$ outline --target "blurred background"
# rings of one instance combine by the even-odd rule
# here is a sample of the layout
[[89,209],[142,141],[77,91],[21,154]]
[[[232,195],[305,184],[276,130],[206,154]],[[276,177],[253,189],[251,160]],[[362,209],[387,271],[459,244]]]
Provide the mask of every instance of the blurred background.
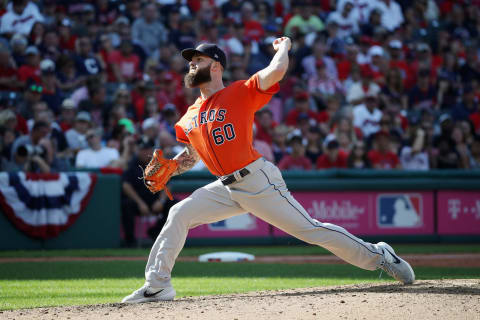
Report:
[[[188,65],[178,52],[205,42],[217,43],[229,56],[224,84],[247,78],[268,65],[274,53],[271,42],[283,34],[292,38],[289,69],[280,90],[256,116],[254,146],[268,160],[277,164],[284,171],[287,183],[310,213],[319,220],[337,223],[360,235],[423,236],[435,242],[443,235],[460,235],[476,240],[480,234],[480,166],[480,64],[479,60],[480,0],[324,0],[312,1],[162,0],[16,1],[0,1],[0,173],[2,216],[5,237],[4,248],[139,246],[151,243],[163,225],[170,207],[194,189],[213,180],[201,162],[189,173],[172,181],[175,201],[148,192],[139,178],[154,149],[159,147],[171,158],[184,147],[176,141],[173,126],[200,94],[197,90],[183,88],[183,77]],[[191,238],[223,237],[271,242],[287,236],[252,216],[247,215],[191,230]],[[63,184],[58,194],[44,184],[29,181],[61,181],[68,179],[72,184]],[[78,190],[83,182],[86,188],[76,203],[68,190]],[[54,226],[55,232],[31,232],[38,227]],[[51,218],[52,207],[64,212]],[[86,172],[90,180],[79,174]]]

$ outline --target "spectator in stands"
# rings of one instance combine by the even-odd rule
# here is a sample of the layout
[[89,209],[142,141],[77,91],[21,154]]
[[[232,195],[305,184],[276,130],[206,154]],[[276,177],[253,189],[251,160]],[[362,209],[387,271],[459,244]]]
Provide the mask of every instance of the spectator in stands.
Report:
[[340,8],[344,8],[344,5],[348,2],[352,4],[353,6],[351,14],[355,19],[358,23],[365,23],[368,21],[369,17],[369,13],[371,12],[372,8],[371,9],[373,2],[372,0],[339,0],[341,1],[337,1],[337,10],[338,12]]
[[320,60],[324,62],[327,72],[330,77],[334,79],[338,79],[338,74],[337,70],[336,65],[333,59],[327,55],[328,48],[326,44],[326,40],[322,38],[317,38],[312,47],[312,54],[307,56],[301,60],[301,64],[305,73],[307,77],[315,76],[316,72],[316,63]]
[[[69,147],[73,152],[74,156],[78,151],[89,148],[88,147],[87,139],[86,135],[88,131],[91,127],[91,118],[89,113],[85,111],[81,111],[75,116],[75,120],[71,129],[67,130],[65,134]],[[64,103],[69,107],[70,103],[67,99]]]
[[0,91],[15,90],[21,85],[18,81],[17,76],[17,70],[15,62],[11,55],[9,50],[6,45],[0,44]]
[[39,67],[40,61],[40,53],[37,47],[33,46],[29,46],[25,51],[26,57],[25,64],[19,67],[18,72],[18,80],[22,83],[26,83],[30,81],[33,81],[40,84],[41,80],[40,78],[41,72]]
[[310,6],[303,2],[296,4],[298,9],[298,13],[291,18],[286,25],[284,34],[287,36],[291,36],[294,34],[293,29],[299,30],[302,33],[306,34],[312,32],[316,32],[324,30],[324,25],[321,19],[311,10]]
[[82,168],[95,169],[112,166],[116,160],[118,160],[120,156],[118,150],[111,148],[107,147],[103,147],[101,143],[101,132],[97,129],[91,129],[86,133],[86,138],[89,148],[81,150],[77,153],[75,161],[75,166],[78,168]]
[[403,169],[410,170],[429,170],[429,158],[428,154],[425,149],[425,143],[426,135],[425,131],[421,128],[417,126],[414,126],[410,128],[409,140],[408,144],[402,147],[400,154],[400,162]]
[[42,22],[44,19],[37,6],[33,2],[25,0],[12,0],[11,4],[7,7],[7,11],[2,17],[0,25],[0,34],[10,38],[14,33],[20,33],[24,35],[29,35],[33,26],[37,22]]
[[15,33],[10,40],[11,53],[12,57],[15,61],[16,67],[23,65],[25,62],[25,52],[28,45],[28,41],[25,36],[19,33]]
[[382,12],[377,8],[373,8],[368,14],[368,21],[364,21],[364,22],[360,24],[360,28],[361,32],[360,33],[365,36],[372,37],[374,36],[376,32],[382,28],[384,28],[382,24]]
[[341,1],[337,7],[337,11],[332,12],[328,15],[327,22],[334,22],[339,26],[338,35],[341,38],[346,38],[358,33],[359,31],[359,22],[358,18],[353,11],[354,8],[352,0]]
[[399,101],[402,110],[406,110],[408,106],[408,97],[405,93],[404,88],[404,83],[402,75],[402,70],[395,68],[390,67],[386,74],[385,85],[382,89],[380,95],[380,100],[384,105],[388,105],[392,103],[392,101]]
[[371,168],[371,165],[367,155],[366,146],[364,142],[362,141],[357,141],[353,146],[351,150],[347,159],[347,166],[348,168],[357,169],[362,169]]
[[78,108],[80,110],[89,112],[91,116],[93,124],[98,127],[103,127],[107,125],[108,121],[108,116],[112,107],[108,104],[106,94],[106,88],[103,86],[95,87],[91,86],[88,90],[89,99],[82,100],[79,104]]
[[392,152],[391,137],[390,133],[383,131],[378,131],[375,135],[374,148],[368,152],[368,158],[371,164],[373,169],[401,169],[401,165],[398,158],[396,154]]
[[321,143],[321,132],[318,126],[310,126],[310,127],[306,135],[307,141],[305,156],[309,158],[312,164],[316,164],[317,162],[318,157],[322,154]]
[[324,104],[328,97],[336,95],[344,94],[344,89],[342,85],[338,79],[332,77],[327,73],[326,66],[322,59],[316,62],[316,72],[314,76],[308,79],[308,91],[314,98],[317,102],[317,104]]
[[58,123],[60,127],[63,132],[66,132],[73,127],[75,119],[76,113],[76,108],[74,103],[73,100],[67,98],[63,100],[61,107],[60,112],[58,119]]
[[465,51],[466,56],[465,63],[460,67],[459,72],[463,83],[466,84],[471,83],[472,81],[480,79],[480,72],[478,67],[479,63],[478,52],[478,46],[471,45],[466,48],[466,53]]
[[344,168],[347,168],[347,162],[348,154],[344,151],[339,149],[339,145],[338,141],[333,138],[328,141],[325,146],[324,154],[317,158],[316,169]]
[[376,84],[373,80],[374,75],[372,71],[368,68],[361,68],[361,81],[353,83],[350,88],[347,92],[347,96],[346,98],[347,102],[353,106],[356,106],[363,103],[366,96],[375,96],[379,94],[381,90],[378,84]]
[[434,110],[437,109],[436,102],[436,93],[434,88],[430,82],[430,71],[426,69],[421,69],[418,74],[418,78],[415,86],[410,90],[409,95],[409,110],[420,111],[423,109],[430,109]]
[[265,159],[273,163],[274,159],[273,151],[270,145],[266,141],[258,139],[257,137],[258,135],[257,126],[254,122],[253,129],[253,145],[254,149],[258,151]]
[[242,22],[244,26],[244,35],[246,39],[250,39],[258,42],[265,36],[265,32],[261,23],[254,18],[254,13],[255,9],[253,4],[249,2],[243,2],[241,10],[242,18]]
[[373,3],[372,7],[377,8],[382,12],[382,24],[387,30],[392,31],[398,28],[402,25],[404,21],[404,17],[400,5],[396,1],[392,0],[373,0]]
[[24,91],[23,99],[18,100],[17,103],[16,110],[22,115],[24,119],[31,119],[33,116],[33,105],[41,101],[41,97],[43,92],[43,87],[37,84],[32,81],[30,81],[26,88],[25,93]]
[[384,58],[384,51],[382,47],[377,45],[373,45],[375,46],[370,47],[368,51],[368,55],[369,63],[362,67],[370,69],[373,75],[373,80],[380,86],[384,86],[385,82],[385,74],[388,67],[385,59]]
[[87,35],[82,35],[76,39],[75,44],[75,54],[73,58],[75,62],[75,67],[78,74],[82,76],[99,75],[104,69],[101,64],[99,59],[95,56],[92,50],[92,44],[90,39]]
[[372,134],[376,133],[379,129],[379,123],[383,113],[378,108],[378,100],[377,95],[373,94],[368,94],[365,99],[365,103],[354,107],[353,112],[353,122],[354,126],[361,129],[364,137],[368,138]]
[[144,185],[144,181],[138,178],[142,176],[141,168],[145,168],[151,158],[154,148],[154,143],[147,138],[143,138],[136,142],[138,149],[122,176],[122,223],[125,236],[125,247],[135,246],[136,242],[134,231],[135,223],[135,216],[149,216],[161,214],[167,214],[169,208],[173,204],[167,199],[159,194],[152,194]]
[[133,41],[140,44],[147,55],[152,55],[159,49],[162,44],[166,43],[168,37],[168,33],[164,26],[158,19],[157,5],[155,3],[151,3],[144,6],[142,17],[135,20],[132,26],[132,37]]
[[325,110],[321,111],[318,115],[319,128],[325,137],[330,131],[333,122],[339,112],[340,106],[340,98],[336,95],[332,95],[325,98],[324,102],[326,106]]
[[475,93],[471,85],[465,85],[463,88],[463,93],[461,102],[452,107],[451,114],[453,119],[457,121],[468,120],[472,114],[479,111],[478,108],[478,99],[475,95]]
[[301,114],[305,114],[307,117],[307,119],[311,119],[317,121],[318,121],[318,113],[314,112],[315,111],[310,110],[309,99],[310,97],[307,91],[300,91],[295,94],[294,100],[295,106],[294,104],[294,109],[290,111],[287,115],[286,120],[286,124],[290,126],[298,126],[298,119]]
[[50,128],[48,123],[41,121],[37,121],[34,125],[29,135],[24,135],[17,138],[13,143],[11,150],[11,163],[6,164],[6,171],[13,171],[42,172],[46,173],[50,172],[50,164],[53,159],[53,155],[51,142],[47,138]]
[[256,114],[255,122],[257,127],[256,134],[256,139],[258,140],[265,141],[267,144],[271,145],[273,141],[273,135],[274,129],[277,124],[273,119],[273,115],[271,111],[267,108],[262,108],[264,109],[259,110]]
[[133,48],[132,43],[128,40],[122,40],[120,47],[120,51],[112,56],[110,62],[116,66],[115,71],[116,82],[128,83],[132,83],[141,73],[140,66],[140,58],[133,52]]
[[275,162],[276,163],[278,164],[281,159],[287,154],[290,152],[290,148],[288,147],[287,138],[288,133],[291,131],[290,128],[283,124],[276,126],[274,130],[273,137],[272,149],[274,154]]
[[470,147],[469,167],[472,169],[480,169],[480,138],[479,136],[475,136],[473,141]]
[[41,76],[41,83],[43,88],[42,97],[42,101],[45,101],[56,116],[60,113],[60,107],[65,97],[61,89],[57,87],[58,80],[56,76],[55,68],[55,64],[52,60],[48,59],[43,59],[40,64]]
[[291,148],[291,153],[284,155],[278,164],[279,169],[284,170],[311,170],[312,164],[309,158],[305,156],[305,148],[302,137],[298,135],[293,135],[289,140],[288,144]]
[[455,125],[452,131],[452,139],[455,145],[455,150],[459,157],[459,160],[458,167],[463,169],[467,169],[469,168],[470,160],[470,153],[467,145],[465,140],[465,136],[461,127],[458,123],[457,125]]

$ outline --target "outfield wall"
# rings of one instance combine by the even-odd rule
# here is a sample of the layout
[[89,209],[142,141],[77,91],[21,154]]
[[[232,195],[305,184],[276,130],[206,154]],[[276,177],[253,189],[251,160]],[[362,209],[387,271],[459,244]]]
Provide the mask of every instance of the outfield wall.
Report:
[[[356,235],[363,236],[369,239],[385,238],[406,241],[413,239],[420,241],[440,241],[445,240],[480,241],[480,171],[468,171],[450,170],[412,171],[345,170],[344,169],[311,172],[285,172],[284,177],[293,195],[302,205],[312,217],[320,221],[337,224],[344,227]],[[285,242],[295,242],[287,233],[268,225],[250,214],[217,223],[198,227],[190,231],[189,236],[190,243],[215,244],[215,238],[225,238],[229,233],[235,240],[248,238],[252,241],[263,239],[270,235],[272,243]],[[173,190],[179,193],[179,197],[184,197],[187,191],[213,181],[208,173],[188,173],[175,183]]]
[[[458,239],[476,241],[480,241],[480,171],[435,171],[421,172],[362,170],[328,170],[315,172],[284,172],[285,180],[295,198],[304,206],[311,216],[323,222],[330,222],[343,226],[355,234],[372,240],[379,236],[383,239],[395,239],[403,241],[439,241],[447,239]],[[105,175],[99,173],[92,197],[85,210],[71,227],[55,238],[46,240],[32,239],[18,230],[7,219],[4,214],[0,214],[0,250],[12,249],[69,248],[104,248],[120,246],[120,212],[121,180],[119,175]],[[187,244],[259,244],[296,242],[286,234],[251,215],[247,214],[216,223],[197,227],[190,231]],[[191,172],[172,178],[171,189],[178,198],[184,198],[197,188],[214,181],[215,177],[206,172]]]

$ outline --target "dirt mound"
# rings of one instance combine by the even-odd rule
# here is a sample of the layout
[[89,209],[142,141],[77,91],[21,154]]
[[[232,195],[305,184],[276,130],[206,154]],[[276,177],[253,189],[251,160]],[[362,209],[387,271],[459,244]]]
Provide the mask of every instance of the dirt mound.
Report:
[[108,304],[71,307],[43,308],[0,312],[0,319],[100,319],[189,319],[196,320],[227,319],[232,320],[253,319],[257,320],[272,319],[389,319],[479,319],[480,311],[480,280],[476,279],[456,280],[418,281],[414,284],[407,286],[392,283],[370,284],[257,292],[245,294],[180,298],[172,302],[149,303],[138,305]]

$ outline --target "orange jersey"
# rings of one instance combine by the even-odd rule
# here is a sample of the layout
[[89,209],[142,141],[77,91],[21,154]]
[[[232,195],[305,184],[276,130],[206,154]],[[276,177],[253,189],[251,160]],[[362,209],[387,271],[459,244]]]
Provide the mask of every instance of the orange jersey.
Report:
[[246,166],[262,156],[252,147],[253,137],[253,125],[255,112],[265,105],[279,89],[278,83],[265,91],[260,90],[258,75],[256,74],[247,80],[237,81],[225,88],[216,92],[207,99],[197,98],[194,104],[190,106],[184,116],[176,123],[175,127],[177,140],[183,143],[191,144],[199,154],[204,163],[211,173],[217,176],[227,175]]

